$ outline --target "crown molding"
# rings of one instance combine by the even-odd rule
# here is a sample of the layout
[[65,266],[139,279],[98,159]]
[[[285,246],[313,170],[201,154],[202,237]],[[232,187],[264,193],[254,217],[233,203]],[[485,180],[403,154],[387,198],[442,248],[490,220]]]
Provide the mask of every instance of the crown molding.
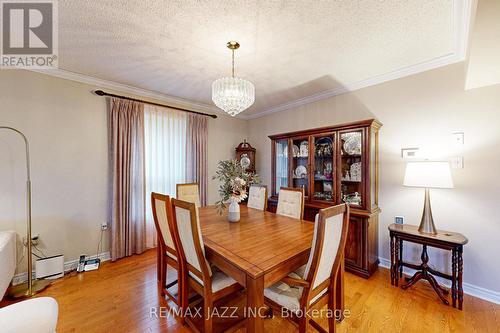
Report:
[[30,69],[29,71],[35,72],[60,78],[77,82],[94,86],[97,88],[108,89],[123,93],[149,98],[177,106],[203,112],[215,112],[220,114],[221,110],[214,106],[205,103],[195,102],[185,99],[168,95],[153,91],[119,83],[98,78],[57,68],[58,69]]
[[[248,115],[242,114],[236,115],[237,119],[250,120],[262,117],[274,113],[295,108],[321,100],[404,77],[460,62],[466,59],[471,16],[476,0],[454,0],[453,4],[454,8],[454,52],[449,54],[420,63],[412,65],[352,83],[346,84],[340,87],[324,91],[266,109],[260,112]],[[61,69],[54,69],[40,70],[32,69],[31,71],[91,85],[101,88],[111,89],[120,92],[150,98],[170,104],[191,109],[195,111],[212,112],[227,115],[215,106],[168,95],[157,92],[90,76]]]
[[295,108],[321,100],[375,85],[434,69],[459,62],[464,61],[466,58],[469,35],[470,23],[474,0],[454,0],[453,6],[454,52],[449,54],[420,63],[412,65],[379,75],[374,76],[360,81],[344,85],[333,89],[327,90],[295,100],[269,108],[257,113],[248,115],[241,114],[237,116],[242,119],[249,120],[259,118],[274,113]]

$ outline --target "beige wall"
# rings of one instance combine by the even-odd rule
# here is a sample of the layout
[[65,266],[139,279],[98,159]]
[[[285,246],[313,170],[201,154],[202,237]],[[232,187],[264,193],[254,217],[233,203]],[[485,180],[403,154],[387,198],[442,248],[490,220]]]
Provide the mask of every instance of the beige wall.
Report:
[[[465,169],[452,171],[456,189],[432,191],[433,215],[439,228],[463,232],[471,242],[465,247],[465,282],[499,292],[496,282],[500,276],[500,268],[492,264],[492,258],[500,253],[498,238],[500,223],[495,210],[500,198],[500,174],[496,171],[500,166],[500,85],[464,91],[464,64],[458,64],[360,90],[250,121],[246,121],[223,117],[209,122],[209,176],[213,174],[219,160],[233,157],[235,146],[246,137],[257,149],[257,166],[264,183],[270,184],[270,143],[267,135],[376,117],[384,124],[380,136],[380,168],[381,172],[380,203],[382,210],[380,225],[380,258],[389,259],[387,229],[395,215],[404,215],[409,223],[418,223],[424,193],[418,189],[403,188],[401,184],[404,171],[404,162],[400,157],[401,147],[419,147],[431,158],[446,158],[456,153],[451,144],[451,132],[465,131]],[[95,87],[31,72],[0,70],[0,124],[17,127],[28,135],[31,142],[33,173],[33,219],[34,233],[40,233],[43,249],[47,254],[64,253],[67,260],[76,259],[80,253],[94,254],[97,247],[100,224],[106,220],[107,186],[107,140],[105,100],[90,93]],[[23,148],[20,139],[3,132],[0,136],[0,230],[14,229],[22,236],[25,232]],[[217,184],[210,180],[208,197],[211,204],[217,199]],[[431,259],[443,268],[448,255],[434,252]],[[418,250],[414,249],[406,254],[418,259]],[[109,247],[105,236],[104,252]]]
[[[91,92],[96,87],[32,72],[15,70],[2,70],[0,74],[0,124],[18,128],[28,136],[31,145],[33,194],[33,234],[39,233],[42,241],[40,248],[48,255],[64,253],[66,261],[76,259],[83,253],[92,255],[96,253],[100,232],[100,225],[107,220],[107,186],[108,165],[106,111],[105,98],[95,96]],[[21,237],[25,235],[25,188],[24,149],[21,139],[12,134],[2,131],[0,137],[0,230],[15,229]],[[234,148],[246,136],[246,121],[220,116],[217,120],[209,120],[209,175],[213,174],[218,160],[234,157]],[[210,202],[215,202],[217,195],[217,187],[210,181],[208,197]],[[102,253],[109,250],[108,238],[105,234]],[[25,271],[23,263],[17,271]]]
[[[423,200],[423,190],[406,188],[402,186],[405,163],[400,156],[400,148],[405,147],[420,147],[426,156],[437,159],[446,158],[457,153],[451,143],[451,132],[465,131],[465,169],[453,169],[455,188],[448,190],[435,190],[431,193],[434,218],[438,228],[461,232],[469,238],[469,243],[465,248],[465,283],[500,292],[497,281],[500,277],[500,267],[492,263],[492,259],[500,253],[500,243],[497,238],[500,233],[500,219],[496,210],[500,199],[500,175],[497,171],[500,167],[500,86],[499,85],[464,92],[464,64],[458,64],[363,89],[356,92],[338,96],[286,111],[269,115],[249,121],[249,140],[257,149],[257,166],[264,183],[270,184],[270,142],[267,135],[364,119],[376,118],[384,124],[380,134],[380,206],[382,210],[379,229],[379,256],[389,260],[388,236],[387,227],[397,215],[405,215],[406,223],[419,224]],[[437,266],[444,269],[448,254],[432,252],[432,259]],[[419,250],[415,248],[406,254],[415,259],[419,258]]]

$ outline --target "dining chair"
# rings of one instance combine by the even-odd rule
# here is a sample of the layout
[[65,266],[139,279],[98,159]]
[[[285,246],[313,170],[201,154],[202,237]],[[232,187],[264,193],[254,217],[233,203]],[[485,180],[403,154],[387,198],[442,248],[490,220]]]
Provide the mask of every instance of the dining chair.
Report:
[[297,188],[281,187],[279,194],[277,207],[276,214],[290,217],[298,219],[303,219],[304,209],[304,198],[305,194],[304,192],[304,188]]
[[200,330],[196,325],[193,318],[186,316],[185,321],[194,331],[198,332],[211,333],[213,330],[213,320],[212,316],[214,303],[223,298],[239,291],[244,288],[232,278],[215,267],[212,269],[205,256],[205,252],[198,215],[196,212],[196,207],[194,203],[172,199],[172,209],[174,233],[174,238],[179,239],[177,251],[185,268],[184,273],[182,276],[183,282],[182,296],[183,304],[180,308],[187,309],[189,305],[187,296],[190,288],[203,297],[203,321],[204,329]]
[[263,211],[267,211],[267,186],[263,185],[251,185],[249,189],[249,192],[247,206],[248,207],[256,209]]
[[[344,249],[347,237],[349,218],[349,205],[341,204],[320,211],[316,218],[312,246],[308,262],[297,271],[288,275],[279,282],[264,290],[265,301],[271,308],[280,309],[280,314],[285,310],[291,314],[290,318],[298,325],[300,333],[306,332],[308,323],[319,332],[327,332],[313,318],[309,319],[306,315],[313,306],[319,308],[327,304],[330,315],[343,307],[343,292],[337,293],[337,287],[343,288],[343,273]],[[328,332],[335,332],[336,317],[331,315],[328,318]]]
[[201,205],[199,189],[199,184],[197,183],[187,183],[185,184],[177,184],[176,187],[176,196],[178,200],[180,200],[195,203],[196,207],[200,207]]
[[[153,213],[153,217],[158,237],[158,245],[160,248],[160,259],[159,263],[160,271],[160,282],[162,295],[167,295],[177,306],[181,307],[182,303],[182,296],[181,292],[182,288],[182,279],[180,279],[183,270],[179,262],[179,257],[177,252],[173,235],[173,231],[171,205],[171,200],[169,196],[158,193],[152,192],[151,197],[151,201]],[[167,278],[168,264],[177,271],[177,279],[174,281],[167,284]],[[177,284],[177,296],[175,296],[168,290],[172,287]]]

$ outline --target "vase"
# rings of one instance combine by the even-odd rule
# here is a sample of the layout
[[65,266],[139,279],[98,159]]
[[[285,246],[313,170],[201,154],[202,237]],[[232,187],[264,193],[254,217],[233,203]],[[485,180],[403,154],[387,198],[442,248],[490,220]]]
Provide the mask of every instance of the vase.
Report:
[[228,218],[229,222],[238,222],[240,219],[240,208],[238,202],[233,198],[230,199],[230,204],[228,208]]

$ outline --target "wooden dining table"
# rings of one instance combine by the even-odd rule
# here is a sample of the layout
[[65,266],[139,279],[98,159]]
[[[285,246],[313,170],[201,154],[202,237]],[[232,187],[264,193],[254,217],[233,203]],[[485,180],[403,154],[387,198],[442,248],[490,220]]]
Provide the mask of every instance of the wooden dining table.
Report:
[[[279,281],[293,271],[307,263],[313,239],[314,224],[308,221],[299,220],[265,211],[256,210],[241,204],[240,211],[240,221],[235,223],[228,222],[226,214],[219,215],[213,206],[202,207],[198,210],[207,259],[246,288],[247,296],[247,309],[264,309],[264,289]],[[264,332],[262,311],[259,315],[247,316],[247,332]],[[338,288],[342,288],[340,282]]]
[[[314,223],[308,221],[291,218],[266,211],[262,211],[240,205],[240,221],[235,223],[228,222],[227,214],[219,215],[214,206],[199,207],[199,216],[207,260],[245,287],[247,295],[247,308],[254,312],[260,310],[260,315],[253,315],[247,316],[246,326],[247,332],[264,332],[263,324],[264,294],[264,289],[274,284],[307,262],[311,248],[314,228]],[[343,311],[344,305],[344,266],[342,263],[337,279],[336,302],[338,310]]]

